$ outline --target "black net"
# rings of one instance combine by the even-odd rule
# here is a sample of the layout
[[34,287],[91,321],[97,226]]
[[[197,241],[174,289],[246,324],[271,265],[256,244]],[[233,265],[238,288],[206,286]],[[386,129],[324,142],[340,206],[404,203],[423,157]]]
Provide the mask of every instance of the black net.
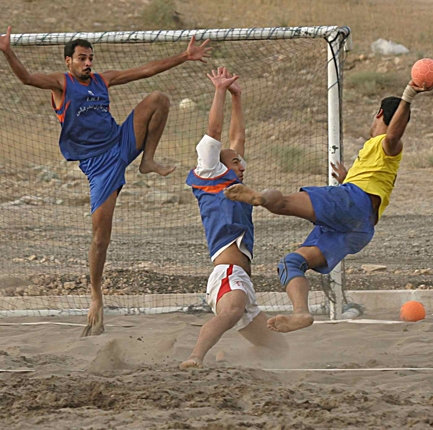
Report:
[[[169,119],[156,154],[157,161],[178,166],[169,177],[139,174],[139,157],[127,168],[126,181],[115,210],[112,237],[105,268],[103,289],[108,307],[134,311],[162,306],[167,310],[203,304],[207,277],[212,269],[197,203],[184,179],[196,162],[195,147],[206,130],[209,110],[213,96],[213,86],[205,74],[220,65],[240,76],[246,124],[246,159],[248,164],[244,182],[254,189],[276,188],[287,194],[297,191],[302,185],[328,185],[328,122],[327,45],[325,39],[294,39],[288,40],[212,41],[213,51],[208,63],[189,62],[154,77],[124,85],[110,88],[111,111],[118,123],[122,123],[134,107],[155,89],[166,93],[171,101]],[[0,136],[1,158],[0,233],[0,314],[20,309],[64,309],[65,314],[88,308],[90,292],[87,255],[91,239],[91,222],[88,183],[75,162],[66,162],[61,156],[58,145],[60,126],[51,107],[50,92],[22,85],[9,68],[4,57],[0,57]],[[276,307],[288,304],[276,273],[276,266],[280,258],[300,246],[312,227],[309,222],[294,218],[272,215],[260,207],[254,210],[255,233],[255,256],[253,264],[253,283],[263,305]],[[94,71],[132,68],[153,60],[177,54],[186,48],[186,42],[94,44]],[[14,46],[17,56],[31,72],[65,71],[62,45],[46,46]],[[227,98],[223,142],[227,148],[231,98]],[[313,305],[326,308],[327,300],[320,291],[310,299]],[[319,290],[322,282],[318,275],[309,274],[313,290]]]

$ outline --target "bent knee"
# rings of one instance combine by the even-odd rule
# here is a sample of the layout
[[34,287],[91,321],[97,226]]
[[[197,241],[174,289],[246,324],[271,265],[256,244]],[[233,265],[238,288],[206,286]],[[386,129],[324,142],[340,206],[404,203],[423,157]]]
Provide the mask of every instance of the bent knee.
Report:
[[245,312],[245,308],[243,307],[230,307],[232,308],[222,310],[222,311],[218,313],[218,317],[224,320],[230,328],[233,328],[238,322],[241,319]]
[[308,264],[305,258],[301,254],[294,252],[288,254],[283,258],[280,261],[278,265],[278,273],[281,285],[286,287],[291,280],[298,277],[305,277],[305,272],[309,269]]
[[170,107],[170,100],[168,96],[164,93],[160,91],[154,91],[146,98],[149,100],[153,103],[157,104],[159,108],[160,108],[164,109],[168,111]]
[[273,213],[278,214],[285,214],[287,209],[286,200],[284,196],[280,191],[273,189],[265,189],[262,193],[265,202],[263,205],[266,209]]

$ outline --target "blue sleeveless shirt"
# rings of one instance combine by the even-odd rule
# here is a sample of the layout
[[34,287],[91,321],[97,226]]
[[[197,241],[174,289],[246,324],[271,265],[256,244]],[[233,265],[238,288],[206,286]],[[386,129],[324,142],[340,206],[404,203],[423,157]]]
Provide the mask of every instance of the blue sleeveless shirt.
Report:
[[65,73],[65,82],[62,102],[60,106],[56,106],[52,96],[52,106],[62,127],[59,142],[61,152],[68,161],[81,160],[101,154],[112,148],[117,142],[120,128],[109,111],[109,102],[108,86],[101,75],[92,73],[88,84],[83,84],[78,81],[69,73]]
[[254,228],[252,220],[252,206],[248,204],[227,199],[224,194],[224,189],[233,184],[241,183],[234,172],[228,169],[224,174],[214,178],[202,178],[196,175],[193,168],[190,172],[186,180],[186,184],[192,187],[193,192],[198,201],[200,212],[211,257],[219,250],[228,244],[234,241],[240,236],[244,234],[242,241],[245,245],[252,256],[254,243]]

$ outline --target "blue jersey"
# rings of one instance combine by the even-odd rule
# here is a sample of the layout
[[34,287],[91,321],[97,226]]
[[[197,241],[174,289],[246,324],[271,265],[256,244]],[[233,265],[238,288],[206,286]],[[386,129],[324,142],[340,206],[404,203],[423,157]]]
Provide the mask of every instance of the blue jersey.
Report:
[[79,83],[70,73],[65,73],[65,81],[63,97],[60,107],[56,107],[52,96],[52,105],[59,120],[62,128],[59,140],[60,149],[64,157],[68,160],[82,160],[102,154],[112,148],[118,140],[119,134],[119,126],[115,121],[109,110],[109,102],[108,86],[101,75],[92,73],[88,84]]
[[187,185],[191,186],[194,194],[197,199],[208,245],[209,251],[211,257],[222,248],[234,241],[244,233],[242,241],[251,255],[253,255],[254,235],[254,228],[252,220],[252,206],[248,204],[227,199],[224,194],[223,190],[232,184],[241,183],[234,172],[228,169],[224,174],[214,178],[202,178],[196,175],[193,168],[189,174],[186,181]]

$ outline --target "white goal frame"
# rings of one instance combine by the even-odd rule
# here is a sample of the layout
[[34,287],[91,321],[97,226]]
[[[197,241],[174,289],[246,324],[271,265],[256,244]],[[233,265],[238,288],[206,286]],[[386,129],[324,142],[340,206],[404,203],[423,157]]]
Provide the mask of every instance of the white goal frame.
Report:
[[[312,26],[307,27],[244,28],[188,30],[104,32],[44,33],[15,34],[11,35],[11,44],[15,46],[50,45],[63,45],[72,39],[83,38],[92,43],[142,43],[188,41],[194,35],[197,41],[207,40],[218,41],[265,40],[281,39],[320,38],[327,40],[328,127],[328,185],[337,185],[337,181],[332,176],[331,162],[342,161],[342,115],[341,111],[342,89],[341,83],[343,53],[351,49],[351,43],[350,28],[334,26]],[[326,309],[330,314],[330,318],[334,320],[341,319],[344,297],[344,279],[342,275],[342,264],[340,263],[329,275],[330,285],[335,302],[330,299],[330,309]],[[165,312],[188,311],[188,306],[179,305],[177,298],[176,306],[161,306],[157,304],[158,300],[147,301],[146,297],[142,296],[148,306],[140,307],[111,309],[108,301],[108,309],[103,310],[107,314],[153,314]],[[26,311],[20,311],[18,305],[15,310],[1,312],[0,317],[11,316],[22,316],[31,313],[39,316],[72,315],[87,315],[87,309],[57,309],[37,309],[26,308]],[[56,296],[46,297],[47,308],[57,304]],[[316,314],[323,313],[324,309],[317,305],[309,310]],[[291,305],[283,305],[276,311],[292,311]],[[185,304],[189,296],[202,298],[203,294],[185,294]],[[17,304],[21,302],[25,306],[26,298],[17,298]],[[260,306],[264,310],[269,311],[266,306]],[[67,296],[72,301],[74,296]],[[284,293],[273,293],[277,296]],[[341,48],[344,41],[344,49]]]

